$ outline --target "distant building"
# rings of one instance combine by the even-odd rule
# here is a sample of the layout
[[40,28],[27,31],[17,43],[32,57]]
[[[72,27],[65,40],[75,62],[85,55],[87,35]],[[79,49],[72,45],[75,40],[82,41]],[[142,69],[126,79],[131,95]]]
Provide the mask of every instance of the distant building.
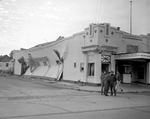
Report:
[[7,55],[5,55],[1,57],[0,60],[0,70],[3,71],[9,71],[10,69],[10,62],[11,58]]
[[144,35],[134,35],[120,30],[120,27],[113,27],[108,23],[103,24],[91,24],[81,32],[74,34],[69,37],[62,37],[55,41],[37,45],[33,47],[26,50],[14,51],[13,55],[14,61],[14,74],[21,75],[35,76],[55,78],[58,80],[78,81],[98,84],[102,82],[100,82],[101,71],[108,71],[112,70],[116,72],[119,71],[122,77],[122,82],[127,83],[137,82],[146,84],[150,84],[150,34]]

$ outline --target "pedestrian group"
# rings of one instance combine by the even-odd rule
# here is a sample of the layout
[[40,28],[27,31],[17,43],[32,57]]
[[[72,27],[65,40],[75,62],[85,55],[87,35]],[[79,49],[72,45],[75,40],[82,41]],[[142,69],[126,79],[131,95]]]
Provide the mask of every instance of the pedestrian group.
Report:
[[102,71],[101,80],[101,93],[102,95],[105,94],[103,95],[108,96],[108,92],[110,89],[111,95],[112,97],[112,95],[116,96],[117,89],[120,88],[121,91],[123,91],[121,84],[121,77],[119,72],[118,71],[115,77],[114,71],[106,72],[105,70],[103,73]]

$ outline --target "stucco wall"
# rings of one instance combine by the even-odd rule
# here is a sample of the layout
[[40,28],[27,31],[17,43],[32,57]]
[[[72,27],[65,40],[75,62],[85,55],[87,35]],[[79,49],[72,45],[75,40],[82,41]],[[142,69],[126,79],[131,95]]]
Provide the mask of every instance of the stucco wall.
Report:
[[[33,58],[48,57],[48,59],[50,63],[50,67],[44,66],[39,66],[34,72],[30,73],[29,68],[25,75],[36,75],[50,77],[56,78],[61,67],[55,61],[59,59],[58,58],[56,54],[53,50],[57,50],[60,54],[61,58],[63,56],[65,49],[66,51],[66,46],[68,46],[65,61],[64,59],[63,79],[66,80],[78,81],[78,80],[86,82],[99,83],[99,79],[100,75],[99,72],[101,72],[101,57],[98,53],[98,51],[96,55],[93,51],[88,50],[85,54],[83,54],[82,49],[82,47],[99,45],[100,47],[103,46],[111,46],[118,47],[117,53],[126,53],[127,49],[126,45],[135,45],[139,47],[139,52],[141,51],[145,52],[149,51],[150,47],[148,47],[149,43],[149,41],[148,37],[141,37],[141,40],[132,39],[124,37],[122,36],[125,34],[131,36],[131,35],[116,28],[110,26],[109,33],[110,34],[106,36],[105,25],[107,24],[100,24],[96,25],[94,24],[90,24],[93,26],[89,28],[85,28],[85,31],[77,33],[71,36],[58,41],[53,42],[48,44],[39,45],[30,49],[22,51],[15,51],[14,57],[15,59],[15,74],[16,74],[20,75],[21,71],[21,64],[17,60],[23,56],[27,62],[28,57],[28,53],[30,53],[31,54]],[[95,67],[96,75],[94,78],[88,79],[90,78],[84,75],[88,75],[85,71],[87,67],[87,63],[88,63],[86,54],[88,54],[87,52],[91,52],[95,54],[96,59],[94,60],[97,66]],[[112,55],[112,58],[110,68],[115,71],[115,60]],[[107,55],[111,55],[113,54],[109,51],[103,51],[102,54]],[[81,71],[81,62],[84,67],[84,71]],[[90,35],[90,28],[92,28],[93,33],[90,37]],[[134,37],[133,35],[132,38]],[[139,37],[141,36],[136,36]]]
[[85,33],[84,34],[85,40],[84,44],[86,44],[83,46],[97,45],[98,45],[98,39],[97,41],[98,37],[99,32],[98,34],[99,30],[98,32],[98,27],[93,24],[92,27],[92,35],[90,35],[90,31],[89,27],[85,29]]
[[21,74],[21,65],[18,61],[18,59],[22,57],[22,55],[27,63],[28,51],[26,50],[22,50],[24,51],[14,51],[13,56],[14,60],[15,58],[14,63],[14,74],[19,75]]
[[[83,33],[79,33],[81,34],[75,34],[74,37],[70,38],[68,38],[69,47],[69,51],[66,59],[64,62],[64,69],[63,78],[66,80],[71,80],[75,81],[82,80],[83,76],[83,72],[80,72],[80,63],[83,63],[84,61],[84,56],[81,50],[81,48],[84,44],[84,40]],[[73,66],[76,65],[76,67]]]
[[[64,47],[66,46],[66,42],[65,40],[63,41],[59,41],[58,43],[54,43],[50,45],[45,47],[41,47],[33,48],[27,50],[21,51],[15,51],[14,54],[15,63],[14,64],[15,68],[15,72],[14,73],[18,75],[22,74],[21,73],[21,65],[18,61],[18,59],[22,57],[22,55],[27,63],[28,56],[28,53],[30,53],[33,59],[34,58],[38,58],[47,56],[50,63],[51,67],[53,67],[57,66],[56,60],[58,60],[58,58],[56,54],[55,54],[53,50],[54,50],[54,49],[59,51],[60,55],[61,56],[62,56]],[[47,67],[44,67],[44,71],[43,69],[42,71],[43,67],[38,67],[37,70],[35,70],[32,74],[29,70],[28,73],[25,74],[30,75],[36,75],[43,76],[47,73],[48,73]]]

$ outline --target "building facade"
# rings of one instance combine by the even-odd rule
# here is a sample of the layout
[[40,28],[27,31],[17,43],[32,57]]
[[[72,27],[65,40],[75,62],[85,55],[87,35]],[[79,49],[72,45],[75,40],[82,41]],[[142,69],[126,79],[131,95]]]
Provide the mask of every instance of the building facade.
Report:
[[11,62],[11,58],[9,56],[5,55],[1,57],[0,60],[0,71],[4,72],[8,72],[11,68],[12,64]]
[[116,72],[119,71],[122,77],[122,82],[127,83],[137,82],[139,83],[150,84],[150,53],[149,55],[150,49],[150,34],[144,35],[134,35],[121,31],[119,27],[112,27],[108,22],[103,24],[91,24],[81,32],[74,34],[69,37],[62,37],[55,41],[43,44],[40,44],[34,47],[25,50],[13,51],[14,65],[14,74],[20,75],[37,76],[45,77],[50,78],[54,78],[58,80],[78,81],[98,84],[102,82],[100,82],[101,71],[108,71],[112,70]]

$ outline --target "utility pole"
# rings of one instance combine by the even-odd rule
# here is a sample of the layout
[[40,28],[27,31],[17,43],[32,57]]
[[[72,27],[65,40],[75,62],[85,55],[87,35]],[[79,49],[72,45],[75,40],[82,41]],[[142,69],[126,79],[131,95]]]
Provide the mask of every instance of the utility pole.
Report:
[[130,34],[132,34],[132,1],[130,1]]

